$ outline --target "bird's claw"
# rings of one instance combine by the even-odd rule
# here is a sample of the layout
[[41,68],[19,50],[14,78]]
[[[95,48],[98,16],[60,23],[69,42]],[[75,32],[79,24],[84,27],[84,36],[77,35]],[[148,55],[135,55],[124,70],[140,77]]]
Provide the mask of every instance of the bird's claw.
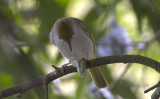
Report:
[[63,64],[61,67],[61,70],[64,75],[65,71],[65,68],[71,63],[65,63],[67,64]]

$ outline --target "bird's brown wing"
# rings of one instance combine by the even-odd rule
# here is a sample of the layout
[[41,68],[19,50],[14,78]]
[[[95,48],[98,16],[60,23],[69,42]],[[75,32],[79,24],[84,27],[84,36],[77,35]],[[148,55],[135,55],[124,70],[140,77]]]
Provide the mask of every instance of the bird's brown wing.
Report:
[[93,41],[94,52],[95,54],[96,50],[96,47],[94,39],[91,33],[86,25],[80,20],[76,18],[74,18],[77,22],[78,20],[78,22],[83,30],[84,30],[86,34],[90,39],[91,37],[92,43]]
[[95,54],[96,50],[96,47],[94,39],[91,33],[88,28],[84,23],[82,27],[82,28],[85,32],[90,39],[91,37],[92,43],[93,41],[94,52]]

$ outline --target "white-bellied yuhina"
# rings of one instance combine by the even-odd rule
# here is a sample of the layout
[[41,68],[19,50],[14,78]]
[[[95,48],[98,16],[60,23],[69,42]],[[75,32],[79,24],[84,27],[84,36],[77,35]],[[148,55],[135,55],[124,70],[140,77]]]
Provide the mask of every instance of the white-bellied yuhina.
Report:
[[[67,59],[73,65],[75,65],[73,60],[79,60],[75,62],[78,62],[80,59],[83,63],[85,59],[86,60],[87,60],[92,58],[95,51],[96,50],[94,40],[90,32],[85,24],[79,19],[71,17],[65,17],[58,19],[55,23],[50,33],[49,37],[51,42],[55,44],[58,48],[63,57]],[[88,69],[91,76],[94,82],[98,89],[99,88],[103,88],[107,86],[106,80],[105,80],[98,67],[96,67]],[[78,70],[80,74],[82,72],[85,70],[85,64],[78,63],[77,72]],[[83,65],[81,66],[78,65]],[[80,67],[80,71],[79,69]],[[84,69],[82,69],[83,67]]]

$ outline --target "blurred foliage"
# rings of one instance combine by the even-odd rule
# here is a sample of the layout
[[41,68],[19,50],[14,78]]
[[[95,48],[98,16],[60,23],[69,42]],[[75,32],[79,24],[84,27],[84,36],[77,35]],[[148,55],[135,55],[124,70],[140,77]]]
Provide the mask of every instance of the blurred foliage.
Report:
[[[144,42],[152,38],[160,29],[160,0],[132,0],[128,1],[124,0],[109,0],[109,4],[106,5],[107,0],[0,0],[0,90],[11,87],[36,78],[53,71],[52,64],[60,66],[65,63],[63,58],[55,46],[50,44],[48,38],[49,33],[54,23],[57,19],[62,17],[67,16],[77,17],[81,19],[86,23],[93,35],[98,45],[98,41],[103,37],[109,33],[110,28],[109,23],[110,19],[110,15],[114,8],[114,13],[117,23],[125,29],[132,40],[133,44],[139,42]],[[111,91],[117,99],[120,97],[124,99],[149,99],[151,93],[147,94],[144,94],[143,91],[154,84],[158,81],[160,77],[158,73],[151,69],[141,65],[133,64],[132,66],[125,75],[119,82]],[[50,84],[49,89],[49,96],[50,98],[54,97],[56,99],[94,99],[89,94],[91,93],[87,92],[91,79],[88,73],[85,73],[83,79],[76,74],[71,74],[61,78],[60,82],[56,82]],[[113,65],[105,66],[101,67],[103,73],[109,84],[113,82],[118,78],[125,68],[125,65],[114,64]],[[140,54],[154,59],[160,62],[160,55],[159,51],[160,47],[160,39],[155,39],[153,43],[143,50]],[[22,99],[45,99],[45,90],[42,86],[35,89],[27,91],[22,95]],[[129,54],[135,54],[140,50],[137,48],[133,48]],[[14,95],[6,98],[7,99],[13,99]]]

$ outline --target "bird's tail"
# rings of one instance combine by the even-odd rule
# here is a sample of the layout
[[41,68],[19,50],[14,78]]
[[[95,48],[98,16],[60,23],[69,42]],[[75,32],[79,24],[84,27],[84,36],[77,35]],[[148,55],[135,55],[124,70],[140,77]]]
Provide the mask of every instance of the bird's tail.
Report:
[[91,68],[90,67],[89,72],[97,88],[102,88],[107,87],[107,83],[105,79],[101,73],[98,67],[93,67],[95,68]]

